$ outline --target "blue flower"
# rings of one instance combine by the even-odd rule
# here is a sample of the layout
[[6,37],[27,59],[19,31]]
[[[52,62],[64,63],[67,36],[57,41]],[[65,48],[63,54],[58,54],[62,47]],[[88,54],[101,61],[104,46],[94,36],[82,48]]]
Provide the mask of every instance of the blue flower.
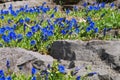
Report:
[[25,18],[25,21],[28,22],[30,21],[30,18],[26,17],[28,18]]
[[18,42],[20,42],[23,38],[22,34],[18,34],[17,37]]
[[33,27],[32,25],[31,30],[33,33],[37,32],[38,28],[34,26]]
[[57,12],[58,11],[58,7],[56,5],[54,8],[54,12]]
[[78,7],[76,6],[72,7],[74,8],[74,11],[78,11]]
[[11,76],[9,76],[4,80],[12,80]]
[[53,31],[48,31],[47,35],[49,36],[53,36],[54,32],[53,34]]
[[86,30],[88,32],[92,29],[89,27],[87,27]]
[[4,71],[2,70],[0,70],[0,77],[4,76]]
[[13,7],[11,3],[8,9],[11,10],[12,10]]
[[98,28],[94,28],[94,32],[97,33],[98,33],[99,28],[98,30]]
[[66,11],[67,16],[70,12],[70,10],[68,8]]
[[83,5],[85,7],[87,7],[87,2],[84,2]]
[[36,74],[37,70],[33,67],[31,71],[31,74],[34,75]]
[[17,36],[16,38],[16,33],[12,31],[11,32],[10,31],[8,35],[11,39],[16,40]]
[[11,68],[10,67],[10,62],[11,61],[7,60],[6,65],[7,69]]
[[58,68],[59,72],[64,73],[65,73],[65,67],[62,65],[58,65]]
[[33,33],[31,32],[29,32],[25,35],[29,38],[33,36]]
[[25,20],[21,19],[20,18],[19,23],[23,24],[25,22],[23,21]]
[[4,42],[9,43],[11,41],[9,36],[3,35],[2,36],[2,40],[3,38]]
[[110,7],[113,8],[115,6],[114,2],[110,4]]
[[3,21],[4,17],[4,16],[2,16],[0,17]]
[[0,29],[0,34],[4,34],[5,30],[5,28],[3,27],[1,28]]
[[43,2],[42,5],[43,6],[47,3],[45,2]]
[[51,14],[50,18],[54,18],[54,14],[55,13]]
[[75,32],[78,34],[80,32],[79,28],[75,28]]
[[98,5],[102,8],[106,7],[105,6],[105,2],[102,2],[102,3]]
[[29,43],[33,46],[36,45],[36,40],[33,40]]
[[12,21],[11,19],[8,19],[7,23],[8,22],[9,25]]
[[77,76],[76,79],[76,80],[80,80],[81,76]]
[[36,77],[37,76],[33,76],[31,80],[37,80]]
[[89,6],[88,9],[90,11],[94,9],[94,7],[93,6]]
[[98,73],[96,72],[90,72],[92,73],[88,73],[87,76],[89,77],[94,75]]

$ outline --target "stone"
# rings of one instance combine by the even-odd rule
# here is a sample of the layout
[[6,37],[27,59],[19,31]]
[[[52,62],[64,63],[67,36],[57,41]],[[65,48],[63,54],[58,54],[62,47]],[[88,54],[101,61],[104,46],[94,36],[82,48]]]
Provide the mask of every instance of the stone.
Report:
[[60,40],[53,42],[53,43],[51,47],[50,55],[55,58],[58,59],[58,58],[70,61],[73,60],[80,61],[84,61],[91,62],[95,63],[95,61],[101,61],[101,60],[103,61],[112,68],[117,71],[120,72],[120,48],[119,50],[120,46],[120,41],[102,41],[98,40],[86,41],[72,40],[74,41],[70,40]]
[[30,51],[24,49],[18,48],[12,48],[6,47],[8,48],[0,48],[0,57],[1,55],[0,60],[0,69],[4,70],[5,71],[7,70],[6,65],[6,61],[9,60],[10,62],[10,70],[13,72],[17,72],[21,71],[21,72],[26,74],[30,74],[31,72],[32,67],[34,67],[39,70],[44,70],[45,68],[45,66],[46,68],[48,64],[52,64],[53,60],[54,60],[51,56],[47,55],[41,55],[41,53]]

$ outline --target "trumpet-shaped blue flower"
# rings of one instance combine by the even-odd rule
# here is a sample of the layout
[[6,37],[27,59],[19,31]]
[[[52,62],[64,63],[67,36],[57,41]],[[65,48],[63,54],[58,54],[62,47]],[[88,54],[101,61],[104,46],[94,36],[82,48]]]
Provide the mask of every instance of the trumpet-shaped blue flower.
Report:
[[92,29],[89,27],[87,27],[86,30],[88,32]]
[[36,45],[36,40],[31,40],[30,44],[33,46]]
[[9,36],[3,35],[2,36],[2,40],[3,38],[4,42],[9,43],[11,40]]
[[77,80],[81,80],[81,76],[77,76],[76,79]]
[[31,74],[34,75],[36,74],[37,70],[33,67],[31,71]]
[[83,5],[85,7],[87,7],[87,2],[84,2]]
[[4,76],[4,71],[2,70],[0,70],[0,77]]
[[87,76],[89,76],[89,77],[94,75],[98,73],[96,72],[90,72],[92,73],[88,73]]
[[7,76],[5,80],[12,80],[11,76]]
[[23,35],[22,34],[18,34],[17,37],[18,42],[19,42],[23,39]]
[[25,35],[29,38],[33,36],[33,33],[31,32],[29,32]]
[[7,69],[11,68],[10,67],[10,62],[11,61],[7,60],[6,65]]
[[68,8],[66,11],[67,16],[70,12],[70,10]]
[[16,40],[17,37],[15,32],[11,31],[10,33],[9,31],[8,37],[9,35],[10,39]]
[[29,22],[30,20],[30,18],[26,17],[25,20],[25,22]]
[[37,80],[36,77],[37,76],[33,76],[31,80]]
[[58,68],[59,72],[64,73],[65,73],[65,67],[62,65],[58,65]]
[[94,32],[97,33],[98,33],[99,28],[98,30],[97,26],[95,29],[94,27]]
[[3,27],[1,28],[0,29],[0,34],[4,34],[5,30],[5,28]]
[[0,19],[2,19],[3,21],[4,17],[5,16],[1,16]]

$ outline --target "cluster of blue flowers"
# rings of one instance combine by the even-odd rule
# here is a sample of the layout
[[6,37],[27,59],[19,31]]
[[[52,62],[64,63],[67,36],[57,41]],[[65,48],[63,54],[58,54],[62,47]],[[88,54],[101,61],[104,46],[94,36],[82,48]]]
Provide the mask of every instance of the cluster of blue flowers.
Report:
[[[0,35],[2,36],[2,40],[7,43],[10,43],[13,39],[15,42],[19,42],[21,41],[25,38],[27,37],[28,39],[32,37],[36,34],[36,33],[41,35],[38,36],[41,40],[45,41],[49,40],[49,37],[56,35],[58,33],[62,34],[63,35],[71,35],[73,33],[79,34],[82,29],[86,29],[86,32],[90,32],[91,30],[95,33],[97,33],[99,32],[99,28],[96,26],[94,21],[88,16],[86,19],[89,25],[85,28],[81,28],[79,23],[78,22],[75,18],[70,19],[72,20],[68,20],[65,18],[55,18],[55,15],[59,8],[55,7],[54,6],[52,14],[50,14],[49,18],[47,20],[47,26],[42,26],[41,24],[46,20],[42,19],[40,22],[34,21],[34,26],[32,26],[30,30],[27,33],[26,31],[28,27],[27,23],[28,24],[31,23],[32,20],[28,17],[23,14],[22,14],[24,18],[20,18],[16,24],[15,22],[15,21],[11,19],[8,19],[8,25],[1,26],[0,31]],[[3,15],[11,15],[15,18],[21,13],[29,13],[30,15],[37,14],[35,13],[43,15],[48,13],[47,12],[51,10],[48,6],[45,6],[46,2],[45,2],[40,6],[39,6],[31,8],[26,5],[25,6],[20,8],[21,9],[13,10],[13,9],[12,3],[9,7],[8,10],[3,10],[3,8],[0,12],[0,19],[3,20],[5,19],[5,16]],[[86,9],[86,11],[87,13],[93,10],[97,11],[105,7],[105,3],[104,2],[102,3],[95,3],[91,6],[92,5],[87,5],[87,3],[84,3],[83,5]],[[15,31],[21,27],[18,26],[23,26],[23,30],[24,34],[20,33],[18,33]],[[39,42],[37,41],[32,39],[30,42],[31,45],[34,46]],[[79,11],[77,6],[74,6],[74,11]],[[68,8],[66,11],[67,16],[70,12],[70,11]],[[111,2],[110,7],[114,7],[114,3],[112,3]],[[104,13],[100,16],[102,17],[106,14]],[[15,23],[15,24],[12,25],[14,26],[10,26],[11,23]],[[54,28],[59,28],[59,31],[55,31],[57,30]]]

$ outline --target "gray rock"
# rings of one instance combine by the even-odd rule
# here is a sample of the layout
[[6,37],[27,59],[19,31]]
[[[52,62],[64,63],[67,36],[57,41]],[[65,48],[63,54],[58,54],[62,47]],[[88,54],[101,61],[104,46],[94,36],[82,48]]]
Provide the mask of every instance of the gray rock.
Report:
[[44,69],[47,65],[48,64],[52,64],[53,60],[54,60],[51,56],[47,55],[41,55],[40,53],[24,50],[26,49],[16,48],[0,48],[0,57],[1,55],[0,60],[0,65],[1,63],[0,68],[1,70],[2,68],[5,72],[7,70],[6,65],[6,61],[9,60],[10,62],[10,70],[13,72],[19,72],[17,71],[21,70],[21,72],[27,74],[25,73],[29,73],[30,75],[32,67],[35,67],[37,69]]
[[120,41],[103,41],[97,40],[85,42],[81,41],[63,40],[59,40],[54,42],[53,43],[51,47],[51,50],[50,55],[57,59],[61,58],[59,59],[70,60],[78,60],[92,62],[94,63],[96,61],[101,61],[101,60],[105,62],[112,68],[113,68],[117,71],[119,72],[120,70],[120,48],[119,50],[120,46]]
[[92,61],[97,60],[97,53],[92,51],[93,50],[87,49],[89,48],[87,44],[85,43],[87,42],[78,41],[74,40],[76,41],[68,40],[63,40],[59,41],[60,40],[56,41],[52,44],[50,55],[57,59],[60,58],[60,59],[69,60],[77,60],[88,61]]

